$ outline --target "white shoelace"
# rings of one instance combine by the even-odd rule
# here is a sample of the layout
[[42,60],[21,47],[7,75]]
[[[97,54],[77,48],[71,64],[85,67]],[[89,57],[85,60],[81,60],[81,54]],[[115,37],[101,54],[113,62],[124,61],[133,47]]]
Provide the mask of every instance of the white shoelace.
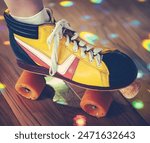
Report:
[[[51,43],[53,43],[52,47],[51,64],[50,64],[51,66],[49,70],[49,74],[52,76],[57,72],[58,64],[58,51],[60,38],[61,40],[65,31],[64,29],[67,29],[73,31],[69,24],[66,20],[63,19],[57,22],[55,27],[53,31],[49,36],[47,39],[47,43],[49,47],[50,50],[51,46]],[[76,52],[77,52],[80,45],[81,49],[81,57],[84,58],[85,58],[87,51],[89,54],[89,59],[91,63],[94,59],[95,58],[98,67],[99,66],[101,65],[102,58],[103,60],[103,55],[102,55],[99,53],[103,50],[100,48],[95,48],[93,49],[94,46],[90,45],[91,44],[87,44],[83,41],[81,39],[79,43],[75,40],[80,36],[76,33],[74,33],[74,35],[71,39],[71,41],[68,35],[66,35],[67,40],[66,41],[65,45],[68,46],[70,42],[72,41],[74,42],[73,51]]]

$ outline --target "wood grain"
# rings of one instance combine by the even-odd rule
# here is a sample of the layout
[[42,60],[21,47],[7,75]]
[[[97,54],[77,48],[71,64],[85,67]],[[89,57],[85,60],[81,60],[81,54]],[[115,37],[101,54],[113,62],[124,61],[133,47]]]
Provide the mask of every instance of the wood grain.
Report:
[[16,126],[20,125],[19,121],[17,119],[14,115],[14,114],[9,106],[6,102],[2,94],[0,92],[0,126],[4,126],[5,125],[9,126],[16,125]]

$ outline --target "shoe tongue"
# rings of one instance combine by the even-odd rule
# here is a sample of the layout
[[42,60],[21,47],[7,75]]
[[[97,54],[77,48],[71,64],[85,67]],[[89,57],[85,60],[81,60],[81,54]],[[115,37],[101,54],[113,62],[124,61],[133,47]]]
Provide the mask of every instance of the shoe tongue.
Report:
[[51,24],[55,24],[56,21],[55,20],[53,16],[52,10],[47,8],[48,9],[46,9],[49,16],[49,21]]

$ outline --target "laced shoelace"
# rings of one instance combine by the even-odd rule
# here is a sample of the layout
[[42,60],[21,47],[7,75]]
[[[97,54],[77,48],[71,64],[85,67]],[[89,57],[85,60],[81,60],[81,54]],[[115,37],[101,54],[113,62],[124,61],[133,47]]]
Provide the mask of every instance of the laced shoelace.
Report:
[[[63,19],[57,22],[56,23],[55,27],[53,31],[49,36],[47,39],[47,43],[50,50],[51,46],[52,42],[53,43],[52,48],[51,62],[50,64],[51,66],[49,70],[49,74],[52,76],[57,72],[58,64],[58,51],[60,39],[63,37],[66,29],[73,31],[69,24],[66,20]],[[73,36],[71,38],[70,36],[66,34],[66,41],[65,45],[67,46],[72,42],[74,43],[73,50],[75,52],[77,52],[80,46],[81,48],[81,57],[84,58],[85,58],[87,53],[89,54],[89,61],[91,62],[95,59],[98,67],[99,66],[101,65],[102,58],[103,60],[103,55],[101,53],[102,49],[100,48],[94,48],[94,46],[86,43],[87,42],[81,41],[83,40],[78,41],[79,35],[75,32]]]

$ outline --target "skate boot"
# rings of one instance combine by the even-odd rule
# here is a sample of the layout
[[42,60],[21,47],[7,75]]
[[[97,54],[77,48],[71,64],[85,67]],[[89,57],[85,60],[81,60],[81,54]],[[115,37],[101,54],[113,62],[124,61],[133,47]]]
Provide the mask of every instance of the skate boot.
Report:
[[58,21],[55,21],[50,10],[47,10],[51,19],[50,22],[39,25],[28,24],[16,21],[10,14],[8,10],[4,11],[4,15],[9,31],[10,44],[16,56],[17,62],[20,67],[26,70],[40,74],[53,76],[82,87],[87,88],[99,90],[110,90],[122,88],[127,86],[133,82],[136,78],[137,74],[137,69],[134,63],[130,57],[116,49],[107,48],[101,47],[97,47],[86,42],[80,38],[76,32],[72,29],[67,21],[63,19]]

